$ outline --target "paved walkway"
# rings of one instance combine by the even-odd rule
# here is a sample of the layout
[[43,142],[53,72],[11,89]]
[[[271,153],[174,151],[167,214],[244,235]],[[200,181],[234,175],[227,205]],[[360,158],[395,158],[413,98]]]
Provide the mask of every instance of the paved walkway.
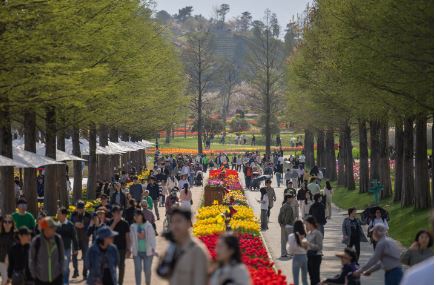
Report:
[[[131,258],[126,259],[125,275],[124,280],[124,285],[131,285],[135,284],[134,267],[133,259]],[[202,201],[203,197],[203,187],[192,187],[193,200],[192,211],[195,215]],[[168,284],[168,282],[158,277],[156,273],[156,269],[158,264],[158,258],[155,257],[153,260],[152,271],[152,277],[151,284],[156,285],[161,285]],[[157,240],[157,246],[156,250],[161,257],[164,254],[167,247],[167,241],[158,235]],[[156,223],[158,233],[162,233],[163,218],[165,215],[165,208],[160,206],[159,211],[161,219],[158,221]],[[70,279],[71,284],[86,284],[81,275],[78,279]],[[79,272],[81,272],[82,265],[82,261],[79,261]],[[144,275],[143,273],[142,278],[142,283],[140,284],[145,284]],[[72,265],[70,267],[71,275],[73,271]]]
[[[332,217],[325,226],[325,235],[323,247],[323,258],[321,266],[321,280],[333,276],[340,272],[341,265],[339,259],[335,256],[335,252],[344,250],[344,244],[341,243],[342,239],[342,234],[341,230],[342,222],[345,216],[340,214],[338,209],[334,207]],[[291,259],[282,259],[280,250],[281,248],[281,231],[277,219],[282,201],[284,197],[283,193],[284,187],[277,188],[276,182],[274,178],[273,183],[276,192],[277,200],[271,211],[269,230],[262,233],[267,244],[268,249],[278,269],[282,271],[287,278],[288,282],[293,282],[292,275],[292,264]],[[368,277],[361,277],[362,285],[380,285],[384,284],[383,272],[379,271]],[[260,199],[260,192],[245,191],[249,203],[253,208],[256,215],[260,218],[260,206],[256,200]],[[365,264],[373,252],[372,247],[369,243],[361,243],[361,249],[360,264]]]

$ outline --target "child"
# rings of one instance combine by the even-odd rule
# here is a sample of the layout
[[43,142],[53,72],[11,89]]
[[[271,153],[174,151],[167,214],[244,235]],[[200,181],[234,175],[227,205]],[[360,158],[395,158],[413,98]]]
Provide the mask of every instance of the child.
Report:
[[356,262],[356,254],[353,249],[345,248],[343,252],[335,254],[337,257],[341,258],[342,268],[341,273],[332,278],[328,278],[320,283],[321,285],[334,284],[360,285],[360,277],[355,277],[351,274],[358,269]]

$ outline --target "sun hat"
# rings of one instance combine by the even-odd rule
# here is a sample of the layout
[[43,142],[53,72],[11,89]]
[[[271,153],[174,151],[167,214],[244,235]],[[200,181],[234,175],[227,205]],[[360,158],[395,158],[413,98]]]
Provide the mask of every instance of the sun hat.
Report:
[[107,226],[103,226],[97,230],[97,238],[101,240],[105,239],[106,238],[113,237],[118,235],[118,232],[113,231]]

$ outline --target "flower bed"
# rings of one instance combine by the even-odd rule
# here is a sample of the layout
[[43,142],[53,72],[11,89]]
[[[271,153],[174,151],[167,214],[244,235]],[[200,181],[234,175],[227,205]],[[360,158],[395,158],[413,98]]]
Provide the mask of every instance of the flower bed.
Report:
[[214,260],[216,259],[215,247],[220,234],[228,230],[232,230],[238,234],[241,248],[242,260],[249,270],[254,285],[286,285],[286,277],[280,273],[280,269],[277,273],[274,268],[274,264],[269,257],[260,234],[260,225],[251,208],[247,206],[247,199],[243,193],[242,188],[239,182],[238,172],[233,170],[211,170],[209,176],[208,186],[213,187],[222,187],[227,190],[221,205],[218,200],[214,202],[214,205],[201,207],[198,211],[193,229],[193,233],[205,244]]

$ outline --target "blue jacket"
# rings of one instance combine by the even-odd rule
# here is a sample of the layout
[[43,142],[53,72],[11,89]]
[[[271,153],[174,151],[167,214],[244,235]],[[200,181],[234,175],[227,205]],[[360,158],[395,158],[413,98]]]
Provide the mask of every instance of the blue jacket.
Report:
[[92,285],[96,284],[98,282],[102,282],[103,278],[103,273],[101,264],[103,255],[107,257],[109,269],[112,276],[113,284],[117,284],[117,268],[119,260],[119,254],[117,249],[115,245],[110,245],[104,253],[96,241],[88,250],[86,257],[86,267],[89,271],[87,279],[87,284]]

